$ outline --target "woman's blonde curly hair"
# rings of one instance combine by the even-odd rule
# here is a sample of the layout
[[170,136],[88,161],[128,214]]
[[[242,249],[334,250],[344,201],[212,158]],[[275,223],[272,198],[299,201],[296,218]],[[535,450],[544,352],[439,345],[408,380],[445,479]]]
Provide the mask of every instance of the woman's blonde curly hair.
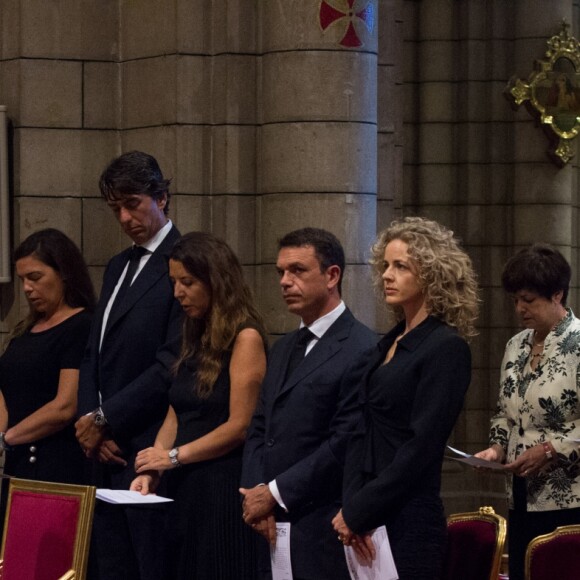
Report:
[[[384,251],[389,242],[398,239],[408,244],[408,254],[416,268],[420,285],[424,292],[426,304],[429,313],[457,329],[464,338],[476,335],[475,323],[479,309],[478,286],[471,260],[451,231],[435,221],[420,217],[407,217],[392,222],[390,226],[381,233],[372,248],[372,257],[370,262],[373,267],[374,284],[379,296],[384,297],[382,274],[384,273]],[[399,320],[403,318],[403,311],[399,308],[394,308],[395,314]]]

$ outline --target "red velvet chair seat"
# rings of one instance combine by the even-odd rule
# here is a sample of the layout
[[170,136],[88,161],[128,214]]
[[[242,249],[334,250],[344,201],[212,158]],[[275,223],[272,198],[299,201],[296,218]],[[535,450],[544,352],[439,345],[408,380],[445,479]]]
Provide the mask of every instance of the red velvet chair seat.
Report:
[[580,525],[560,526],[554,532],[534,538],[528,546],[526,554],[526,580],[578,580],[580,576]]
[[506,528],[505,519],[495,513],[492,508],[480,508],[479,512],[471,512],[452,515],[448,519],[448,545],[444,568],[443,580],[497,580],[505,540]]

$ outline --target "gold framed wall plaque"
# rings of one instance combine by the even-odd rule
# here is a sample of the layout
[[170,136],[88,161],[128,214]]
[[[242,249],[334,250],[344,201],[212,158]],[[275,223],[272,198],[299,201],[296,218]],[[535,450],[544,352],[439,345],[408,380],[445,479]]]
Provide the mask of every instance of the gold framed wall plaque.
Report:
[[512,101],[516,108],[525,102],[527,107],[534,116],[538,117],[553,144],[549,152],[551,158],[559,165],[563,166],[574,156],[573,141],[580,131],[580,43],[568,33],[569,26],[564,20],[560,33],[547,41],[548,49],[545,54],[546,59],[534,61],[534,69],[527,82],[512,76],[506,89],[506,96]]

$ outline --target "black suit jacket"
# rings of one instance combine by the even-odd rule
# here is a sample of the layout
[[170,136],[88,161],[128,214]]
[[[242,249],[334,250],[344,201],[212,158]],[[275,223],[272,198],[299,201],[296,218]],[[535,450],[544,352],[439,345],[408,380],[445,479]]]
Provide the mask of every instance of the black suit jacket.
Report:
[[363,369],[358,363],[363,352],[374,346],[377,336],[346,310],[322,337],[288,379],[284,381],[287,364],[298,334],[293,332],[280,339],[272,348],[257,410],[253,418],[244,450],[242,485],[247,488],[275,479],[282,498],[289,512],[285,515],[280,509],[276,519],[284,519],[291,522],[291,553],[294,576],[300,578],[333,579],[348,578],[342,547],[332,529],[331,520],[340,508],[340,500],[343,464],[348,440],[358,418],[357,402],[359,382]]
[[[455,330],[433,316],[429,317],[399,341],[395,355],[388,364],[381,368],[380,380],[373,381],[373,374],[385,359],[386,354],[396,339],[404,330],[404,321],[398,325],[381,340],[373,354],[369,355],[362,390],[363,415],[358,430],[349,443],[345,469],[343,514],[348,527],[357,533],[363,533],[394,520],[409,506],[425,505],[441,504],[439,499],[442,462],[446,444],[460,412],[471,377],[471,355],[469,346]],[[427,507],[422,523],[409,518],[408,525],[412,527],[424,524],[433,510]]]
[[114,487],[126,488],[134,477],[133,463],[136,452],[151,445],[166,414],[168,406],[167,392],[171,379],[171,368],[180,349],[182,309],[173,297],[173,289],[168,276],[168,253],[179,236],[178,230],[173,226],[169,233],[151,256],[127,292],[122,306],[110,320],[99,353],[99,344],[104,312],[111,295],[128,260],[130,248],[111,259],[105,272],[102,291],[93,322],[87,350],[80,370],[79,391],[79,413],[84,414],[99,406],[99,391],[102,397],[102,408],[112,430],[113,438],[122,450],[128,465],[126,469],[110,468]]

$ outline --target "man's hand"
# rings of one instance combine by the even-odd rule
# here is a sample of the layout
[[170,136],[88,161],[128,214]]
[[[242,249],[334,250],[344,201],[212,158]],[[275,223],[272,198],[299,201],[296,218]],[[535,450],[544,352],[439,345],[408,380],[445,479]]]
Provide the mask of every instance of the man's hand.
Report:
[[246,523],[250,524],[268,515],[272,514],[273,510],[277,503],[268,486],[266,485],[260,485],[250,489],[240,488],[239,491],[244,496],[243,503],[243,518]]
[[275,519],[273,513],[261,518],[254,522],[250,524],[253,530],[264,537],[273,548],[276,544],[276,524]]
[[75,424],[77,439],[83,450],[86,456],[91,458],[98,456],[98,449],[104,439],[105,434],[103,426],[96,425],[91,415],[85,415],[80,417]]
[[128,463],[123,459],[121,450],[118,446],[112,439],[104,439],[98,449],[97,454],[99,461],[106,464],[116,464],[125,467]]

